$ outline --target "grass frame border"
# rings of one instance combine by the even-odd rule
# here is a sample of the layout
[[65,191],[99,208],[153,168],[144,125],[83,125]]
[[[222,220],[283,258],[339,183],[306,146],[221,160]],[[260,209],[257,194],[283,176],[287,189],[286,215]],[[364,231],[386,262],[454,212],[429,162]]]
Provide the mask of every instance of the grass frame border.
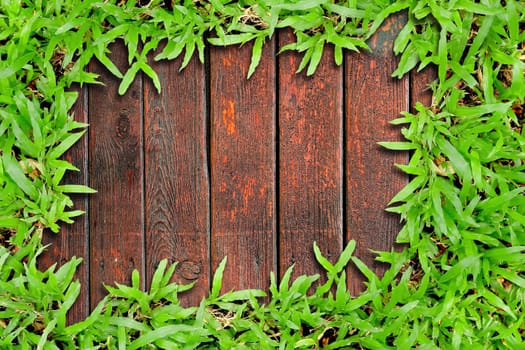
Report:
[[[394,51],[401,55],[399,67],[392,75],[401,77],[416,66],[437,65],[438,81],[433,87],[434,103],[428,108],[418,104],[416,114],[406,113],[392,123],[409,125],[403,129],[404,142],[382,142],[383,146],[396,150],[412,150],[414,154],[408,164],[398,166],[414,179],[392,199],[390,211],[400,214],[405,224],[397,240],[410,245],[401,253],[381,252],[378,258],[392,266],[381,280],[358,260],[347,254],[340,260],[356,264],[369,280],[359,308],[372,308],[367,317],[375,316],[384,325],[410,322],[412,329],[428,327],[432,340],[445,347],[458,348],[464,344],[479,345],[481,340],[497,348],[520,344],[523,340],[522,314],[525,286],[523,263],[525,215],[523,166],[525,142],[522,130],[525,87],[523,53],[524,4],[518,1],[450,1],[439,4],[435,1],[377,1],[375,12],[319,0],[301,3],[283,2],[267,15],[253,6],[241,7],[218,1],[203,2],[184,17],[194,20],[185,41],[176,42],[159,57],[173,59],[184,52],[183,67],[196,51],[202,58],[204,33],[214,31],[216,37],[209,39],[213,45],[235,45],[254,40],[250,75],[256,68],[264,40],[281,26],[294,28],[298,41],[284,48],[306,53],[300,67],[313,75],[326,43],[335,44],[335,62],[340,62],[342,49],[366,48],[366,41],[388,15],[408,9],[408,22],[396,40]],[[160,11],[154,18],[155,2],[139,6],[132,0],[122,7],[110,2],[87,2],[94,17],[84,23],[80,8],[71,8],[72,2],[60,2],[70,16],[61,26],[47,28],[42,18],[64,11],[38,1],[25,6],[40,6],[41,14],[23,22],[5,24],[6,13],[20,11],[21,3],[4,1],[0,41],[10,48],[1,50],[0,82],[1,134],[7,142],[2,147],[0,183],[4,195],[0,207],[0,222],[2,230],[14,232],[0,260],[2,282],[7,283],[24,274],[45,280],[55,275],[54,269],[39,273],[33,263],[40,250],[31,252],[24,247],[38,247],[39,235],[45,227],[58,231],[57,220],[69,221],[81,212],[65,210],[71,203],[68,193],[93,191],[85,186],[59,184],[65,171],[75,169],[59,159],[82,135],[85,126],[72,120],[68,112],[76,97],[63,89],[73,82],[96,83],[96,77],[82,69],[94,56],[123,81],[118,91],[123,94],[140,69],[158,85],[156,74],[146,63],[145,57],[159,42],[148,37],[156,33],[144,18],[167,21]],[[129,70],[123,74],[106,58],[107,45],[122,36],[129,49]],[[61,293],[69,293],[62,304],[68,306],[80,287],[70,282],[79,259],[73,259],[62,271]],[[62,54],[61,40],[67,35],[83,38],[87,33],[93,36],[90,48],[84,48],[85,41]],[[65,322],[65,310],[54,323],[48,319],[37,343],[43,348],[50,334],[59,334],[58,322]],[[408,332],[387,340],[393,344],[429,344],[424,337],[413,338]],[[335,283],[341,280],[341,263],[335,268],[317,253],[317,257]],[[321,9],[345,18],[344,26],[330,18],[317,22]],[[89,319],[81,325],[62,326],[65,335],[87,330]],[[8,39],[16,41],[18,47],[34,47],[42,51],[21,54],[11,47]],[[50,120],[59,132],[47,138],[42,126]],[[212,12],[207,26],[198,21],[204,10]],[[461,308],[456,319],[447,319],[456,308]],[[115,296],[123,295],[120,287],[109,291]],[[219,298],[217,287],[212,289],[211,300]],[[9,305],[0,303],[0,312],[7,313]],[[373,348],[382,344],[364,343],[359,344]],[[252,294],[244,297],[255,307]],[[479,328],[480,334],[473,334],[472,324]],[[490,318],[497,326],[483,324]],[[142,40],[143,50],[134,51]],[[432,321],[422,311],[435,315]],[[19,124],[17,115],[27,120]],[[38,27],[38,37],[31,31]]]

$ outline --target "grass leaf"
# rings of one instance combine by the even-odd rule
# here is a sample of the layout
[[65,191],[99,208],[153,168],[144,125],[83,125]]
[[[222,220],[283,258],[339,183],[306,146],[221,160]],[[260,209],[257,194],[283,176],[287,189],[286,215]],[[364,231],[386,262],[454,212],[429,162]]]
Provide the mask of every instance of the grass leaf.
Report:
[[224,257],[222,261],[221,261],[214,274],[212,284],[211,292],[209,298],[213,300],[214,299],[218,298],[221,290],[224,270],[227,262],[227,257]]

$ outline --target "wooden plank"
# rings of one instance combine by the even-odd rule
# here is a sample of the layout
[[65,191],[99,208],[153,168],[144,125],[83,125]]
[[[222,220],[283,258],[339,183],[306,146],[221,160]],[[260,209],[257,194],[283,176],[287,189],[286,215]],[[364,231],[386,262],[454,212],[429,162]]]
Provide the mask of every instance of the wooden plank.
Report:
[[410,104],[411,110],[414,114],[416,112],[414,108],[417,101],[426,106],[430,106],[432,102],[432,92],[428,85],[437,78],[437,73],[435,67],[431,65],[426,67],[420,72],[411,71],[409,76],[410,82]]
[[[347,196],[346,205],[347,239],[353,239],[357,241],[356,255],[377,272],[382,272],[381,265],[374,261],[375,256],[370,250],[389,250],[393,247],[395,238],[400,228],[399,217],[384,211],[390,199],[406,184],[407,178],[394,167],[394,163],[406,163],[407,155],[399,152],[388,151],[377,145],[377,141],[393,141],[401,139],[400,130],[389,125],[388,121],[398,117],[400,112],[408,110],[408,81],[406,77],[400,80],[391,78],[391,73],[396,69],[397,61],[392,52],[393,41],[405,21],[401,15],[388,18],[369,44],[373,53],[347,54],[345,59],[346,69],[346,125],[347,129],[346,144],[346,180]],[[356,269],[351,268],[348,275],[349,286],[355,294],[362,289],[360,274]]]
[[269,281],[269,273],[276,268],[275,242],[276,238],[275,173],[275,55],[273,41],[264,47],[260,64],[253,76],[248,81],[246,77],[251,55],[251,45],[246,45],[242,48],[212,48],[210,54],[211,134],[211,193],[212,227],[211,257],[213,270],[226,255],[228,260],[223,280],[223,290],[253,288],[267,288]]
[[[63,224],[58,234],[46,232],[43,238],[43,244],[51,246],[39,259],[39,268],[46,269],[56,262],[60,266],[69,261],[74,256],[83,258],[83,262],[79,267],[75,277],[80,281],[82,288],[79,296],[68,314],[68,323],[78,322],[86,318],[90,312],[89,291],[89,224],[88,215],[84,215],[74,219],[74,224]],[[79,172],[67,172],[62,183],[88,185],[88,159],[87,152],[89,139],[85,136],[65,153],[64,158],[78,168]],[[73,90],[79,93],[78,99],[71,111],[74,115],[75,120],[81,122],[88,122],[87,86],[83,88],[77,87]],[[88,210],[88,195],[71,195],[74,205],[73,210]]]
[[[295,264],[294,275],[319,273],[321,269],[315,260],[312,248],[313,242],[317,242],[323,254],[331,261],[335,261],[341,252],[343,240],[343,224],[342,211],[343,203],[342,188],[343,184],[342,161],[343,135],[343,101],[342,94],[343,88],[342,67],[335,67],[332,48],[325,48],[321,62],[314,76],[308,78],[305,73],[295,74],[303,55],[287,52],[279,56],[279,201],[280,214],[279,219],[280,229],[279,250],[281,275],[290,265]],[[280,47],[294,40],[291,32],[281,32],[278,37]]]
[[172,262],[178,262],[174,281],[183,284],[197,282],[191,291],[180,296],[181,303],[188,305],[198,305],[202,297],[208,294],[209,282],[209,191],[207,161],[206,100],[206,83],[204,67],[195,57],[183,71],[179,72],[180,60],[173,61],[149,62],[160,77],[162,91],[160,96],[149,79],[144,83],[145,107],[145,173],[146,177],[145,196],[146,256],[147,275],[149,281],[159,261],[165,258]]
[[[90,130],[89,137],[89,151],[90,185],[99,191],[91,197],[90,206],[91,286],[91,302],[92,308],[106,294],[102,284],[129,283],[133,268],[143,271],[144,257],[143,248],[143,158],[142,135],[142,85],[140,76],[133,82],[125,96],[119,96],[117,91],[120,81],[112,76],[97,62],[93,62],[90,69],[94,72],[100,74],[100,79],[106,86],[90,86],[89,91]],[[127,51],[120,42],[111,47],[111,59],[123,72],[127,64]]]

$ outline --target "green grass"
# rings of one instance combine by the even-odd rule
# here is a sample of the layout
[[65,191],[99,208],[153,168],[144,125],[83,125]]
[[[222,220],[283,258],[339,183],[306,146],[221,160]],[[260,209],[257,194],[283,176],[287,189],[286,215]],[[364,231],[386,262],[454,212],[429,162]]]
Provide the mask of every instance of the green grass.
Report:
[[[185,1],[169,6],[157,1],[147,3],[106,1],[0,1],[0,347],[20,349],[136,349],[140,348],[305,349],[325,348],[388,349],[514,349],[523,347],[525,286],[525,140],[523,131],[525,86],[525,5],[523,1],[463,0],[352,1],[306,0],[239,1]],[[378,252],[378,259],[390,266],[382,277],[377,276],[352,254],[355,243],[351,241],[334,266],[314,247],[316,258],[326,271],[326,283],[312,287],[320,276],[302,276],[291,282],[291,269],[278,282],[273,275],[266,304],[260,304],[265,291],[241,290],[219,295],[225,260],[216,271],[209,296],[196,306],[185,308],[178,303],[178,293],[192,287],[168,283],[175,267],[161,262],[149,291],[140,290],[138,272],[132,275],[132,285],[107,286],[108,295],[85,320],[68,326],[65,316],[82,288],[73,276],[81,260],[75,258],[62,266],[40,271],[35,263],[43,249],[40,238],[45,227],[58,232],[60,222],[70,222],[82,212],[72,209],[69,194],[94,192],[85,186],[61,184],[65,172],[78,170],[60,157],[84,134],[86,125],[76,122],[69,111],[78,96],[67,89],[74,83],[97,84],[97,75],[84,70],[88,62],[96,58],[121,80],[119,93],[124,93],[140,70],[159,87],[158,77],[146,61],[162,40],[168,42],[154,59],[174,59],[182,55],[183,68],[195,54],[203,61],[205,45],[236,45],[254,41],[250,75],[256,70],[264,43],[280,28],[292,28],[297,41],[280,49],[304,53],[299,70],[314,75],[325,45],[334,45],[334,62],[341,64],[344,50],[367,50],[366,42],[388,16],[401,11],[408,13],[408,22],[395,40],[394,51],[401,56],[394,78],[429,65],[436,66],[437,80],[432,84],[433,102],[431,106],[416,105],[414,114],[406,112],[391,122],[402,126],[403,142],[381,142],[385,148],[411,152],[410,161],[397,167],[412,177],[410,183],[391,200],[389,211],[399,214],[404,224],[396,240],[407,248],[400,252]],[[345,265],[354,264],[366,276],[365,291],[354,298],[346,291]],[[122,38],[129,51],[129,69],[123,73],[107,58],[109,44]]]

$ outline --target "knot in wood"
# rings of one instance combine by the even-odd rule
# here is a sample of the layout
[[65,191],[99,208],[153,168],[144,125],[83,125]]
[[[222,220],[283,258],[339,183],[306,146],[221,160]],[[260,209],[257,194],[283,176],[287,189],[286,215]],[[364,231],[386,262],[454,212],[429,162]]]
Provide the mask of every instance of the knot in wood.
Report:
[[129,121],[128,111],[124,110],[119,113],[119,117],[116,122],[116,134],[118,138],[127,138],[129,134],[130,130],[130,119]]
[[189,260],[184,260],[178,264],[176,269],[177,273],[185,279],[188,280],[193,280],[197,279],[200,275],[202,270],[200,264],[196,262]]

